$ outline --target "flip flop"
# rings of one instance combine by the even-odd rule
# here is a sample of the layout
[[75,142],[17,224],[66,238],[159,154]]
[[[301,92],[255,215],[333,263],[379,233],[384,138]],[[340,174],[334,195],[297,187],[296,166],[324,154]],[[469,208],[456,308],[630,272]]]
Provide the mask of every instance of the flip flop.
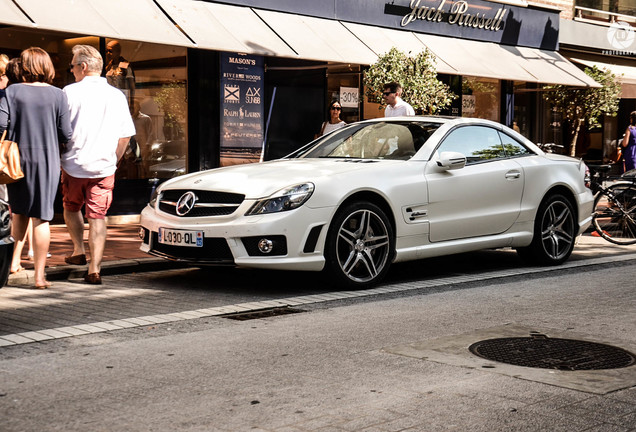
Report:
[[26,269],[21,266],[18,267],[18,268],[14,270],[10,270],[10,274],[15,274],[21,272],[25,270]]

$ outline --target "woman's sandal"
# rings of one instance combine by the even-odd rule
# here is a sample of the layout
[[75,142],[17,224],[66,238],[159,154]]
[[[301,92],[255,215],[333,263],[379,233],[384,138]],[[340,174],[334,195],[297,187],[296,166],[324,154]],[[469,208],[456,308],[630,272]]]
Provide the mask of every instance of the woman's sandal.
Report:
[[39,285],[37,284],[33,287],[36,289],[46,289],[51,287],[51,282],[50,282],[47,280],[45,280],[44,283]]
[[18,268],[14,270],[10,270],[10,274],[15,274],[21,272],[25,270],[26,269],[21,266],[18,267]]

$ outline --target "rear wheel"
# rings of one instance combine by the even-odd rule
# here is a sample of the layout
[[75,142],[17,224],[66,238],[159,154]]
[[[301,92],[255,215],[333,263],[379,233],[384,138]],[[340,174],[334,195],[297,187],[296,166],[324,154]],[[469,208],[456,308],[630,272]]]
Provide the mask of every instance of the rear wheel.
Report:
[[567,198],[559,194],[555,194],[543,201],[539,208],[535,222],[533,239],[531,245],[517,250],[522,258],[536,264],[545,265],[557,265],[567,260],[573,249],[577,231],[572,204]]
[[326,266],[325,270],[331,278],[342,285],[359,288],[367,286],[378,282],[386,275],[392,260],[395,242],[392,227],[387,216],[381,208],[371,202],[356,202],[348,205],[337,213],[329,228],[325,250]]
[[608,241],[620,245],[630,245],[636,243],[636,185],[629,183],[618,183],[608,187],[608,193],[603,192],[596,198],[593,219],[593,225],[599,235]]

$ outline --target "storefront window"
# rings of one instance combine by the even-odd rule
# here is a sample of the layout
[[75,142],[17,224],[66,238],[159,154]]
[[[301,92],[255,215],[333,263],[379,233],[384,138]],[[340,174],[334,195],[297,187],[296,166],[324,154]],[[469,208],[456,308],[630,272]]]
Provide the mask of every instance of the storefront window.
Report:
[[351,123],[360,120],[360,95],[359,91],[360,77],[360,70],[359,66],[347,65],[330,65],[328,68],[327,83],[328,88],[327,90],[328,100],[326,101],[327,105],[333,100],[338,100],[342,107],[340,118],[347,123]]
[[[130,149],[120,164],[116,175],[117,179],[132,179],[169,178],[186,173],[187,159],[186,48],[122,40],[106,39],[103,55],[106,78],[110,84],[120,89],[126,94],[138,134],[131,140]],[[41,31],[36,34],[31,30],[16,28],[0,28],[1,52],[11,58],[19,56],[22,50],[31,46],[39,46],[48,52],[57,70],[53,85],[61,88],[75,81],[68,67],[72,57],[72,47],[78,44],[90,45],[100,50],[100,37],[76,37],[61,33]]]
[[534,109],[535,105],[534,100],[536,98],[537,92],[528,88],[526,82],[514,82],[514,98],[513,121],[513,128],[528,139],[532,139],[531,133],[532,134],[534,122]]
[[186,48],[146,43],[106,39],[105,72],[107,80],[114,86],[121,89],[128,99],[137,133],[132,139],[127,153],[120,164],[117,174],[118,179],[148,179],[155,178],[164,179],[181,175],[187,172],[187,141]]
[[473,117],[492,120],[500,122],[500,85],[498,80],[493,79],[470,77],[464,76],[462,83],[462,117]]

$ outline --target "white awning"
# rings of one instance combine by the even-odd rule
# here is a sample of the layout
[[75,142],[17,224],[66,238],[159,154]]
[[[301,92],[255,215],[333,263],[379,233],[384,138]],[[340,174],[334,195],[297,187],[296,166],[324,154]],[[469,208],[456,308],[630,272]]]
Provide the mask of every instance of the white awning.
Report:
[[[425,50],[426,46],[413,32],[395,30],[365,25],[343,22],[342,24],[367,46],[378,56],[380,56],[388,52],[391,48],[395,47],[404,52],[411,55],[415,55]],[[456,74],[460,72],[438,57],[437,56],[436,68],[439,73]]]
[[14,3],[13,1],[9,0],[0,0],[0,22],[4,24],[14,25],[21,26],[30,27],[34,27],[34,25]]
[[511,53],[518,63],[535,77],[538,83],[567,85],[568,86],[589,87],[598,88],[602,86],[558,53],[553,51],[542,50],[524,47],[514,47],[502,46],[502,48]]
[[595,66],[599,69],[605,69],[616,75],[620,83],[625,84],[636,84],[636,67],[606,63],[599,62],[595,61],[585,60],[575,58],[571,58],[572,61],[589,67],[593,67]]
[[295,57],[296,53],[273,31],[264,22],[251,8],[188,0],[157,0],[163,9],[196,44],[198,48],[210,49],[222,51],[258,54],[263,55],[291,57]]
[[480,77],[533,82],[536,81],[535,77],[517,63],[511,55],[495,43],[456,39],[430,35],[417,34],[418,38],[439,58],[456,70],[455,74]]
[[371,64],[377,60],[377,55],[371,50],[338,21],[276,12],[261,10],[254,10],[297,54],[299,58],[305,59],[348,63]]
[[350,23],[342,23],[355,35],[378,55],[382,55],[394,47],[413,56],[427,48],[435,55],[437,72],[441,73],[501,79],[506,80],[588,87],[599,87],[601,86],[556,52],[522,47],[507,47],[490,42],[485,42],[423,34]]
[[623,99],[636,99],[636,67],[586,60],[574,58],[570,58],[571,61],[590,67],[596,66],[599,69],[603,69],[608,70],[616,76],[621,86],[621,92],[620,97]]
[[151,41],[156,43],[183,46],[195,46],[192,42],[187,38],[151,0],[80,0],[17,0],[17,2],[35,23],[38,28],[59,31],[140,41]]

